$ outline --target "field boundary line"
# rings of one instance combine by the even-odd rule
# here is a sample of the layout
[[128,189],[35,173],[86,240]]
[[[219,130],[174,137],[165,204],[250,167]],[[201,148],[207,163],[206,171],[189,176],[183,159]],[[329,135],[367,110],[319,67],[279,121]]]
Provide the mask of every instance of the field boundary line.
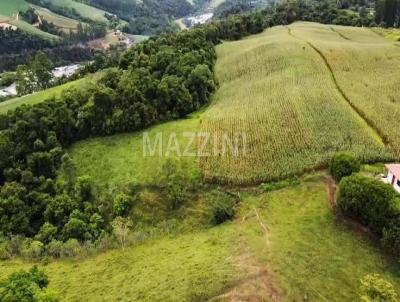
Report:
[[372,120],[367,117],[363,111],[362,111],[354,105],[344,91],[340,86],[333,71],[333,69],[329,62],[323,53],[314,45],[310,42],[304,39],[298,37],[292,34],[291,28],[288,27],[288,34],[294,38],[302,41],[306,43],[310,47],[318,54],[325,64],[331,76],[331,78],[336,88],[345,100],[350,106],[367,125],[377,134],[381,141],[385,145],[391,145],[386,135],[384,135],[380,129],[376,127]]

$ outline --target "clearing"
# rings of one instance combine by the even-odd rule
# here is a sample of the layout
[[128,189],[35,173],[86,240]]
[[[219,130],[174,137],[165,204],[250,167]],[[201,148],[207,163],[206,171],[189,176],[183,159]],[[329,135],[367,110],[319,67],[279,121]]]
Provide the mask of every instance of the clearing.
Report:
[[92,80],[93,74],[84,78],[66,83],[62,85],[57,86],[44,90],[27,95],[20,97],[11,99],[0,103],[0,114],[6,114],[8,110],[13,110],[19,106],[24,105],[22,104],[29,105],[33,105],[44,101],[48,99],[53,97],[57,98],[61,94],[63,90],[74,87],[78,88],[81,87],[85,87],[85,85],[89,85],[91,78]]

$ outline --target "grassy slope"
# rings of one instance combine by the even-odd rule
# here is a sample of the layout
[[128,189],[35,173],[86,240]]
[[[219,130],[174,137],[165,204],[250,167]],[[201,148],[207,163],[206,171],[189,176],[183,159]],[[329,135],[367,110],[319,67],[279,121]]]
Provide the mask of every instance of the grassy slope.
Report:
[[15,15],[16,17],[17,12],[26,10],[30,6],[27,2],[23,0],[4,0],[0,2],[0,15],[5,17],[0,18],[1,20],[16,26],[22,30],[35,35],[38,35],[45,39],[52,40],[58,40],[59,38],[58,36],[47,33],[38,29],[34,27],[30,24],[22,20],[15,20]]
[[[251,273],[253,267],[258,267],[264,272],[269,271],[268,284],[273,284],[277,288],[283,301],[299,301],[307,296],[309,301],[356,301],[359,284],[359,279],[370,273],[378,273],[393,283],[396,289],[400,289],[399,265],[386,259],[378,249],[366,239],[343,226],[334,216],[328,206],[324,182],[320,176],[303,180],[301,185],[266,194],[242,192],[243,198],[236,222],[227,224],[209,230],[154,241],[122,251],[115,250],[81,260],[57,261],[43,267],[50,276],[51,288],[55,289],[69,301],[188,301],[196,296],[204,298],[225,292],[232,292],[237,288],[242,297],[254,297],[255,292],[267,299],[270,293],[258,290],[258,276]],[[18,261],[0,262],[0,280],[17,269],[27,268],[32,265]],[[254,207],[258,211],[260,218],[268,229],[267,240],[254,212]],[[228,290],[221,289],[228,284]]]
[[[219,291],[236,275],[234,268],[230,262],[229,255],[231,247],[232,230],[226,226],[200,233],[186,235],[173,239],[164,239],[156,241],[134,248],[128,248],[124,252],[119,250],[109,252],[81,261],[57,261],[44,267],[45,271],[49,274],[51,287],[55,289],[68,301],[188,301],[194,297],[206,297]],[[0,263],[0,280],[16,269],[29,268],[31,264],[16,262]]]
[[14,15],[19,11],[23,11],[27,9],[29,7],[28,3],[24,0],[4,0],[0,1],[0,14],[6,16],[12,17]]
[[[233,137],[235,133],[247,133],[247,153],[239,158],[224,156],[205,158],[201,161],[203,172],[207,179],[237,183],[258,182],[274,178],[280,178],[319,166],[327,162],[334,152],[341,150],[349,150],[365,160],[373,160],[381,156],[383,144],[376,134],[345,100],[335,85],[330,72],[317,52],[305,42],[290,35],[286,27],[275,27],[259,34],[240,41],[224,43],[217,48],[218,57],[216,72],[220,82],[220,87],[209,110],[205,114],[201,130],[213,133],[228,133]],[[331,31],[336,44],[343,40],[338,34]],[[323,34],[323,30],[315,29]],[[360,43],[359,48],[365,47]]]
[[74,81],[64,84],[41,91],[28,95],[8,100],[0,103],[0,114],[5,114],[8,110],[13,110],[19,106],[24,104],[31,105],[39,103],[49,98],[54,97],[58,97],[62,91],[68,88],[75,87],[82,87],[90,81],[90,77],[85,78]]
[[[132,182],[137,182],[142,184],[151,183],[157,174],[158,169],[167,158],[163,156],[166,152],[170,135],[176,134],[182,149],[186,147],[189,138],[183,136],[183,132],[198,131],[201,116],[201,112],[186,119],[167,123],[153,127],[147,130],[153,145],[157,134],[161,132],[163,139],[163,152],[160,157],[158,153],[154,157],[144,156],[143,145],[143,132],[115,135],[110,137],[96,138],[83,141],[76,144],[69,150],[76,165],[78,174],[89,175],[99,186],[114,188]],[[194,157],[185,157],[181,159],[188,163],[188,168],[193,170],[193,173],[197,173],[197,159]],[[170,155],[174,157],[178,154],[171,151]],[[193,143],[192,150],[196,147]]]
[[105,11],[96,8],[88,5],[71,0],[52,0],[53,4],[57,6],[75,8],[78,13],[83,17],[90,19],[94,21],[103,22],[107,22],[107,20],[104,15]]
[[400,290],[399,264],[394,261],[387,260],[375,246],[362,236],[350,230],[337,220],[329,208],[323,181],[317,178],[300,186],[258,196],[247,196],[241,211],[242,215],[250,214],[254,206],[260,209],[260,215],[269,229],[268,235],[269,245],[260,234],[262,230],[258,223],[248,222],[242,228],[244,235],[249,241],[255,252],[259,257],[259,261],[270,267],[276,280],[284,294],[286,301],[299,301],[301,297],[308,297],[307,301],[356,301],[359,283],[359,279],[370,273],[379,273],[394,284],[396,289]]
[[39,6],[33,5],[37,14],[43,19],[54,24],[56,26],[67,31],[72,30],[76,30],[77,26],[80,23],[76,20],[59,15],[45,8],[43,8]]

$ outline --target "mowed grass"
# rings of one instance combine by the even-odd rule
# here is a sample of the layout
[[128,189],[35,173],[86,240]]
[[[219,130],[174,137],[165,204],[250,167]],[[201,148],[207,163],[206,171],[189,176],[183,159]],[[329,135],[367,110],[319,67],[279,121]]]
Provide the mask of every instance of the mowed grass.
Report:
[[[253,218],[244,221],[238,232],[238,236],[246,238],[249,246],[251,246],[261,265],[269,269],[273,281],[280,290],[282,301],[351,301],[358,301],[360,279],[368,274],[377,273],[393,284],[396,289],[400,294],[400,266],[396,259],[391,260],[383,255],[381,251],[368,239],[345,226],[342,221],[337,219],[328,205],[325,186],[321,176],[317,176],[313,179],[302,181],[301,185],[257,196],[251,195],[245,196],[240,212],[240,216]],[[254,213],[254,208],[258,209],[260,218],[268,229],[267,235],[263,230]]]
[[[222,153],[220,147],[209,146],[213,156],[201,158],[201,172],[206,180],[227,183],[241,184],[254,183],[287,177],[294,174],[301,174],[314,168],[324,166],[336,151],[349,151],[366,162],[389,157],[379,136],[350,106],[335,85],[331,73],[318,53],[305,42],[290,35],[286,27],[274,27],[262,33],[240,41],[224,43],[217,48],[218,57],[216,71],[220,86],[209,109],[205,114],[201,130],[220,137],[227,134],[233,141],[236,133],[244,133],[246,137],[246,148],[242,148],[237,157],[228,152]],[[326,27],[336,42],[344,39]],[[218,141],[219,146],[224,142]]]
[[0,102],[0,114],[6,114],[9,110],[13,110],[19,106],[24,105],[22,104],[29,105],[33,105],[44,101],[50,98],[54,97],[56,98],[60,96],[62,92],[66,89],[75,87],[80,88],[84,87],[90,84],[90,80],[93,76],[89,76],[84,78],[74,81],[69,82],[62,85],[56,86],[48,89],[24,96],[16,98],[11,99],[4,102]]
[[[63,301],[172,301],[191,301],[197,297],[197,301],[202,301],[217,294],[234,279],[238,277],[238,273],[232,263],[230,256],[234,234],[232,228],[223,226],[203,232],[158,240],[136,247],[127,248],[125,251],[115,250],[83,260],[57,261],[45,266],[38,265],[50,276],[50,288],[56,290],[61,296]],[[31,268],[32,264],[17,261],[10,262],[0,262],[0,281],[16,270]]]
[[[190,169],[194,175],[198,173],[198,161],[196,157],[192,156],[181,156],[188,145],[190,138],[184,135],[185,132],[196,132],[199,128],[201,117],[201,113],[197,113],[185,119],[166,123],[152,127],[146,131],[95,138],[82,141],[75,144],[68,150],[76,166],[78,175],[89,175],[98,186],[103,189],[107,188],[112,189],[120,187],[130,183],[147,184],[151,184],[157,181],[157,176],[163,164],[170,158],[178,158],[186,165],[186,169]],[[158,134],[161,138],[161,152],[155,147]],[[197,148],[196,140],[190,145],[189,152],[195,152]],[[178,144],[179,151],[170,149],[169,146],[175,146],[174,141],[174,135]],[[150,149],[154,149],[155,153],[152,156]]]
[[320,24],[298,23],[290,26],[293,34],[306,40],[314,45],[322,54],[332,69],[338,84],[345,93],[349,101],[372,126],[377,129],[384,139],[398,156],[400,152],[400,136],[396,127],[400,114],[400,78],[399,74],[400,62],[400,54],[399,47],[368,29],[360,28],[334,27],[349,39],[344,39],[339,36],[328,27]]
[[[358,292],[361,278],[368,274],[377,273],[392,283],[396,290],[400,290],[400,270],[399,263],[386,257],[369,239],[347,227],[337,219],[328,205],[325,186],[321,175],[301,179],[300,185],[269,193],[241,192],[242,200],[235,220],[210,229],[152,241],[124,250],[114,250],[84,259],[53,261],[46,265],[38,264],[50,276],[50,288],[59,292],[65,301],[204,301],[209,298],[237,291],[244,301],[250,301],[256,294],[268,301],[271,293],[267,290],[272,285],[277,291],[280,301],[303,301],[307,296],[307,301],[358,301]],[[33,264],[15,260],[0,262],[0,280],[17,270],[30,268]],[[267,234],[261,225],[260,221],[267,227]],[[261,278],[254,271],[262,273]]]

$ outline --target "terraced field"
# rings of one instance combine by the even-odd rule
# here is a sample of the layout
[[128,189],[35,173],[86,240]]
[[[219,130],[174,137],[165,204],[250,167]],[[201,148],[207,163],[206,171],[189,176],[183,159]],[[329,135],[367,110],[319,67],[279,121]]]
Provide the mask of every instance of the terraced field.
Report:
[[[220,138],[226,135],[233,141],[236,133],[244,133],[246,137],[246,148],[235,156],[228,152],[220,152],[224,141],[218,140],[209,146],[210,156],[200,158],[200,168],[205,180],[228,183],[243,184],[282,178],[326,165],[332,154],[338,151],[349,151],[364,161],[386,160],[394,156],[385,146],[386,142],[393,148],[396,141],[395,128],[385,130],[385,115],[393,122],[400,109],[396,99],[399,95],[400,78],[394,74],[399,67],[400,49],[368,29],[351,28],[310,23],[296,23],[288,27],[274,27],[260,34],[241,41],[225,43],[217,48],[218,58],[216,70],[220,83],[220,87],[209,110],[204,114],[201,130]],[[314,44],[326,54],[327,61]]]

